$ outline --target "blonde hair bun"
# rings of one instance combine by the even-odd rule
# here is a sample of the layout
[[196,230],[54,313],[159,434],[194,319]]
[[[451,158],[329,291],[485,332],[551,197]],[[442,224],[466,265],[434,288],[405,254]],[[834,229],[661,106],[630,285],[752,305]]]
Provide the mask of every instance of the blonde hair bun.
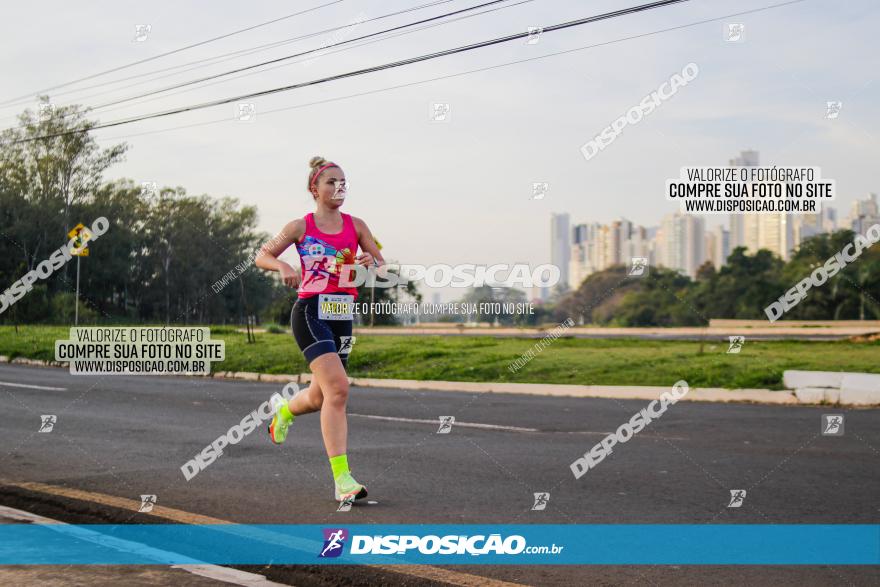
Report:
[[319,167],[329,162],[323,157],[321,156],[313,156],[309,162],[309,167],[313,168]]

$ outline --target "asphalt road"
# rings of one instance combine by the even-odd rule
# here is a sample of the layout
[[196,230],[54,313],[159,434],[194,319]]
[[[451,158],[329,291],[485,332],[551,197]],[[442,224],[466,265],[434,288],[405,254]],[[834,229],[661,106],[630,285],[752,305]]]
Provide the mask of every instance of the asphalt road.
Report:
[[[273,446],[261,426],[189,482],[180,471],[181,465],[248,414],[282,385],[202,378],[118,376],[70,376],[66,370],[0,364],[0,479],[0,504],[71,522],[152,522],[151,517],[104,504],[27,490],[10,483],[32,482],[140,501],[140,494],[155,494],[159,505],[240,523],[496,523],[503,524],[562,523],[879,523],[880,514],[880,410],[680,402],[578,480],[568,465],[648,403],[641,401],[352,388],[349,401],[349,459],[354,475],[369,487],[371,503],[338,513],[317,414],[298,416],[284,445]],[[880,583],[879,567],[599,566],[454,566],[442,567],[455,573],[532,585],[706,584],[863,585]],[[275,567],[241,567],[289,584],[441,584],[432,580],[365,567]],[[845,413],[845,434],[839,438],[819,434],[822,413]],[[742,508],[728,508],[731,488],[748,490]],[[550,491],[547,509],[532,512],[534,492]],[[456,416],[451,433],[437,434],[440,416]],[[58,418],[51,433],[38,433],[43,413]]]

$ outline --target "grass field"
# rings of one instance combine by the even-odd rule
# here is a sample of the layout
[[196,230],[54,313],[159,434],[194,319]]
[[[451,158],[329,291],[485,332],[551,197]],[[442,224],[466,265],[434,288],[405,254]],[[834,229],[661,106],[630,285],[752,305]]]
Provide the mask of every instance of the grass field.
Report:
[[[787,369],[869,372],[880,373],[880,340],[872,343],[792,341],[746,341],[739,354],[727,354],[727,344],[706,343],[701,354],[699,342],[558,338],[516,372],[511,372],[507,366],[536,344],[539,340],[485,337],[402,336],[372,336],[360,334],[349,362],[349,376],[360,377],[459,381],[620,385],[669,385],[683,378],[693,387],[750,388],[782,389],[782,373]],[[212,327],[212,338],[225,340],[226,361],[212,363],[212,371],[246,371],[277,374],[307,372],[308,368],[291,335],[284,333],[256,333],[256,343],[248,345],[245,334],[231,327]],[[69,327],[41,326],[20,326],[17,334],[12,326],[1,326],[0,331],[0,354],[54,361],[54,341],[68,338]]]

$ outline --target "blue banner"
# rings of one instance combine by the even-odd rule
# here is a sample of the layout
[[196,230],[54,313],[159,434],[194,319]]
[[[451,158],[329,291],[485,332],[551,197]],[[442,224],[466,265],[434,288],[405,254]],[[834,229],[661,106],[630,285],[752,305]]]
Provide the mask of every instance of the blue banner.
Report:
[[234,524],[200,525],[162,524],[138,525],[0,524],[0,565],[135,564],[473,564],[730,565],[873,565],[880,564],[880,524],[776,525],[464,525],[244,525]]

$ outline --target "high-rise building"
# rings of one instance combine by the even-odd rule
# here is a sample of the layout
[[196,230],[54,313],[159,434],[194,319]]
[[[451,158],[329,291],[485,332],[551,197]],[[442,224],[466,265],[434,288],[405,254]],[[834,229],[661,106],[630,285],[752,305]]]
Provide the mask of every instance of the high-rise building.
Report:
[[742,214],[729,214],[729,240],[731,251],[740,246],[745,246],[745,228]]
[[835,209],[825,205],[819,213],[811,214],[801,214],[793,217],[794,242],[796,246],[800,245],[806,239],[819,234],[828,233],[832,232],[837,229],[837,215]]
[[[760,249],[766,249],[771,251],[781,258],[787,260],[796,244],[792,215],[784,213],[751,213],[747,214],[730,214],[730,250],[743,245],[749,254],[754,254]],[[729,160],[729,166],[759,166],[759,152],[752,150],[741,151],[739,156]]]
[[593,270],[589,262],[588,249],[586,242],[581,242],[572,245],[572,253],[569,268],[569,277],[572,289],[577,289],[583,281]]
[[648,229],[635,225],[624,217],[609,224],[590,223],[576,225],[572,231],[573,245],[569,272],[572,287],[576,288],[584,279],[594,272],[604,270],[615,265],[627,265],[633,257],[648,257],[649,263],[653,262],[653,249]]
[[793,224],[794,215],[785,213],[764,213],[758,215],[758,234],[757,249],[766,249],[771,251],[779,257],[785,260],[790,259],[790,254],[795,247]]
[[873,193],[869,193],[867,198],[862,200],[858,200],[853,203],[847,220],[848,228],[857,233],[864,234],[869,227],[880,222],[880,209],[878,209],[877,194]]
[[715,232],[711,230],[707,230],[704,235],[704,249],[706,253],[706,259],[711,260],[717,271],[718,267],[715,262],[717,243],[718,238]]
[[611,251],[611,228],[607,225],[600,225],[596,237],[596,248],[595,252],[596,270],[603,270],[608,267],[613,263],[613,259]]
[[[730,214],[729,246],[731,251],[738,246],[753,247],[757,244],[758,237],[757,222],[757,214]],[[759,155],[757,151],[751,150],[741,151],[739,156],[729,160],[729,166],[759,166]]]
[[743,150],[738,157],[736,157],[730,160],[730,166],[759,166],[759,152],[755,150]]
[[701,217],[688,216],[686,219],[686,226],[687,248],[685,271],[690,277],[695,277],[697,270],[706,260],[704,235],[705,233],[705,219]]
[[646,229],[641,226],[634,226],[631,232],[629,239],[623,242],[621,250],[621,263],[626,264],[630,263],[633,257],[641,257],[649,259],[649,264],[651,264],[651,248]]
[[560,269],[560,284],[569,284],[569,266],[571,255],[571,234],[569,224],[569,214],[566,213],[556,214],[551,214],[551,263]]
[[719,269],[725,264],[731,252],[729,230],[720,225],[714,229],[719,243],[717,251],[718,254],[716,267]]
[[573,289],[577,287],[591,274],[604,268],[603,264],[607,229],[596,222],[587,224],[580,224],[575,227],[574,234],[575,239],[572,250],[569,275]]
[[539,295],[538,299],[543,302],[548,300],[550,296],[550,288],[542,285],[539,289]]
[[572,244],[580,244],[584,242],[588,239],[589,229],[588,224],[578,224],[573,227],[572,232]]
[[570,283],[573,289],[577,289],[584,279],[597,270],[596,256],[597,244],[596,240],[600,227],[599,223],[577,224],[573,230],[573,240],[569,272]]
[[677,212],[668,215],[663,218],[658,239],[658,247],[657,264],[671,269],[675,269],[683,272],[692,278],[696,276],[696,271],[705,260],[705,222],[702,217]]
[[729,231],[720,224],[705,232],[706,240],[706,259],[712,262],[717,271],[725,264],[730,253]]
[[621,263],[621,258],[622,244],[624,240],[628,240],[629,235],[628,230],[631,225],[628,221],[617,220],[612,222],[607,233],[607,260],[603,269]]

